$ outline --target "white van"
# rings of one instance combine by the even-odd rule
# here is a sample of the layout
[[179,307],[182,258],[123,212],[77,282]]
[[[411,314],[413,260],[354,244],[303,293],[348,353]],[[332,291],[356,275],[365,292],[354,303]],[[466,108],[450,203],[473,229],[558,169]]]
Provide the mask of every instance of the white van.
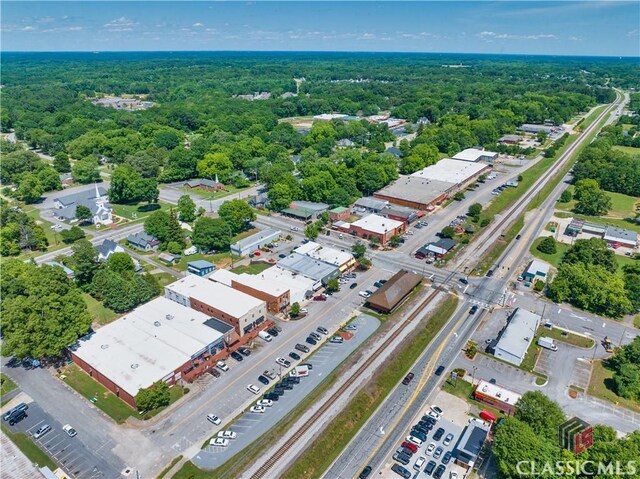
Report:
[[258,335],[259,337],[268,342],[271,342],[273,338],[272,337],[271,335],[264,331],[260,331]]

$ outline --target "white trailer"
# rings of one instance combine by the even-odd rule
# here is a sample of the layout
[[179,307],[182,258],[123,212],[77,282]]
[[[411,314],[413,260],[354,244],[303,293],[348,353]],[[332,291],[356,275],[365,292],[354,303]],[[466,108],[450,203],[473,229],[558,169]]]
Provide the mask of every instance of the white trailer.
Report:
[[540,337],[537,344],[542,347],[553,351],[557,351],[557,346],[552,338],[546,337]]

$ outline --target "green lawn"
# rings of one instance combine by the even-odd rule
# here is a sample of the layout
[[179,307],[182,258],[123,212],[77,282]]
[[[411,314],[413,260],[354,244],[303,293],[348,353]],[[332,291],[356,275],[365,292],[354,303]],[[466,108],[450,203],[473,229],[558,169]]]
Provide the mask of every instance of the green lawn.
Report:
[[101,302],[97,300],[87,293],[82,293],[83,298],[87,306],[89,313],[93,319],[95,321],[101,325],[107,324],[117,318],[118,314],[110,309],[104,306]]
[[15,433],[3,424],[0,425],[2,431],[22,452],[31,462],[36,464],[41,467],[47,467],[53,471],[55,471],[58,467],[48,455],[44,452],[28,437],[23,433]]
[[163,288],[169,284],[170,284],[176,281],[177,279],[176,277],[166,272],[161,272],[153,275],[157,280],[160,286]]
[[536,339],[542,336],[547,337],[576,346],[591,349],[595,344],[593,339],[580,335],[569,332],[556,328],[549,330],[543,327],[545,326],[540,326],[536,335]]
[[193,194],[203,199],[208,200],[214,200],[229,196],[230,196],[250,188],[254,185],[247,186],[249,187],[237,188],[232,185],[225,185],[225,189],[228,191],[211,192],[207,190],[199,188],[180,188],[185,194]]
[[0,374],[0,396],[3,396],[16,389],[16,385],[10,378],[5,375],[1,373]]
[[[638,198],[631,196],[618,193],[605,191],[606,194],[611,198],[612,206],[607,215],[602,217],[592,217],[596,222],[603,221],[617,220],[618,219],[622,220],[635,217],[635,213],[637,206],[640,202]],[[566,203],[557,202],[557,208],[569,212],[573,211],[573,210],[577,201],[573,200]],[[574,190],[574,185],[569,185],[566,189],[573,194]]]
[[620,397],[614,392],[613,381],[613,372],[605,367],[601,361],[593,361],[591,377],[588,388],[588,394],[598,398],[621,406],[636,412],[640,412],[640,403]]
[[92,378],[75,364],[71,364],[64,369],[60,378],[77,392],[89,400],[117,423],[123,423],[127,418],[136,414],[136,411]]
[[252,264],[239,266],[231,270],[233,273],[240,274],[245,273],[249,274],[256,275],[274,265],[262,263],[254,263]]
[[199,253],[188,256],[183,256],[180,261],[172,266],[175,269],[179,271],[186,271],[188,267],[187,263],[192,261],[201,260],[205,260],[214,263],[217,268],[225,268],[232,263],[232,259],[237,262],[243,258],[236,255],[233,255],[229,252],[222,252],[211,255],[207,255]]
[[167,203],[159,202],[157,204],[159,208],[148,210],[146,210],[148,206],[146,202],[142,202],[134,204],[112,204],[114,214],[130,221],[137,221],[145,218],[155,212],[160,210],[167,211],[173,206]]
[[625,152],[626,153],[635,156],[639,156],[640,154],[640,148],[615,145],[617,146],[613,146],[614,149]]
[[557,268],[564,254],[570,247],[570,245],[562,243],[556,241],[556,250],[557,250],[555,254],[548,254],[538,251],[537,247],[543,239],[543,237],[539,237],[535,239],[530,248],[530,252],[535,256],[552,265]]
[[380,369],[364,389],[354,395],[347,406],[339,413],[315,439],[314,441],[280,477],[286,479],[305,479],[320,476],[330,465],[337,456],[351,440],[375,410],[406,373],[408,369],[424,350],[455,311],[458,303],[457,298],[448,297],[430,316],[424,327],[401,348],[397,349],[397,354],[387,362],[384,368]]

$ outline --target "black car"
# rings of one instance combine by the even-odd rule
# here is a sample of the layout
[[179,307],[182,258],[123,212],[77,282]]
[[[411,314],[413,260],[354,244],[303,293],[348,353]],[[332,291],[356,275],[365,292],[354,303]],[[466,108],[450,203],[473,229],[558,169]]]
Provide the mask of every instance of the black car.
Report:
[[269,379],[262,375],[261,374],[258,378],[258,381],[263,384],[266,385],[270,384],[269,383]]
[[419,431],[414,428],[413,430],[412,428],[410,435],[423,441],[423,442],[426,441],[427,437],[427,434],[423,432]]
[[490,270],[486,273],[486,277],[492,277],[494,272],[492,271],[494,270]]
[[293,384],[288,382],[282,381],[275,387],[278,388],[288,390],[292,390],[293,388]]
[[285,258],[288,256],[285,254],[280,254],[278,255],[280,259]]
[[318,344],[317,343],[317,342],[313,337],[309,336],[310,337],[307,337],[305,341],[309,344],[314,345]]
[[461,283],[466,285],[469,284],[468,280],[465,278],[460,278],[459,280]]
[[518,234],[515,239],[518,240],[522,237],[520,236],[522,235]]
[[238,349],[238,353],[239,352],[244,356],[249,356],[251,355],[251,351],[248,348],[242,347]]
[[355,283],[353,283],[348,287],[351,289],[355,289],[358,285],[358,284],[354,282]]
[[275,337],[279,335],[279,332],[274,328],[271,328],[267,329],[267,331],[271,336]]
[[424,471],[427,475],[431,475],[432,473],[436,467],[436,462],[432,460],[430,460],[425,467]]
[[300,378],[298,377],[294,377],[290,376],[290,377],[285,378],[284,377],[283,382],[286,382],[294,384],[299,384],[300,382]]
[[434,479],[441,479],[443,475],[446,470],[446,467],[442,464],[438,466],[433,475]]
[[217,378],[219,378],[221,376],[220,372],[216,369],[213,368],[208,370],[208,373]]
[[429,430],[426,426],[415,425],[412,429],[410,434],[415,436],[414,432],[416,432],[426,436],[428,434]]
[[381,284],[378,280],[376,283],[375,281],[374,285],[373,283],[374,287],[379,288],[382,286],[382,282]]
[[378,281],[380,283],[384,285],[387,281],[386,279],[382,279]]
[[9,417],[8,421],[11,427],[12,426],[19,422],[23,419],[27,417],[26,411],[24,410],[19,410],[15,412]]
[[408,464],[411,460],[411,456],[407,454],[403,453],[396,453],[393,455],[393,459],[398,462],[404,465]]
[[436,376],[440,376],[444,371],[445,367],[441,365],[436,369],[435,374]]
[[266,399],[273,401],[278,401],[279,399],[279,395],[274,393],[266,393],[268,394],[264,394],[263,398]]
[[243,361],[243,359],[244,359],[242,355],[235,351],[231,353],[231,357],[235,360],[239,362]]
[[433,439],[435,441],[439,441],[442,437],[444,435],[445,431],[443,428],[438,428],[434,434]]
[[391,470],[402,477],[406,479],[410,479],[411,477],[411,473],[407,469],[403,467],[398,464],[394,464],[391,468]]
[[2,418],[6,421],[10,420],[11,417],[17,414],[21,411],[25,411],[28,409],[28,405],[24,403],[20,403],[6,413]]
[[420,419],[423,421],[430,423],[432,426],[436,424],[436,419],[430,416],[426,415],[425,415]]
[[372,467],[370,466],[366,466],[362,471],[359,476],[359,479],[365,479],[369,476],[372,471]]
[[285,389],[277,386],[273,389],[272,394],[276,394],[277,396],[281,396],[285,393]]
[[449,451],[447,451],[441,460],[442,464],[447,464],[450,462],[452,455],[453,454]]
[[297,345],[296,343],[295,349],[304,353],[308,353],[310,350],[307,346],[299,343]]
[[478,307],[479,306],[475,305],[470,309],[469,314],[475,314],[477,312],[478,308]]
[[294,352],[290,352],[289,355],[293,360],[300,360],[301,358],[298,354]]
[[410,384],[414,377],[414,373],[411,372],[406,375],[402,382],[403,385],[407,385]]

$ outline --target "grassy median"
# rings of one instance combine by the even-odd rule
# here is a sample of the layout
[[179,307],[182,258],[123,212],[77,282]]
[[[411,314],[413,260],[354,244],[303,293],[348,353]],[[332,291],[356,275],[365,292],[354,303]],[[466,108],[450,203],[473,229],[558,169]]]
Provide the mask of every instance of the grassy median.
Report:
[[363,389],[353,396],[350,402],[317,437],[313,443],[302,453],[298,459],[280,478],[287,479],[302,479],[320,477],[352,439],[400,380],[442,328],[455,311],[459,300],[454,297],[448,297],[428,317],[422,320],[420,332],[394,352],[384,368],[379,370]]

